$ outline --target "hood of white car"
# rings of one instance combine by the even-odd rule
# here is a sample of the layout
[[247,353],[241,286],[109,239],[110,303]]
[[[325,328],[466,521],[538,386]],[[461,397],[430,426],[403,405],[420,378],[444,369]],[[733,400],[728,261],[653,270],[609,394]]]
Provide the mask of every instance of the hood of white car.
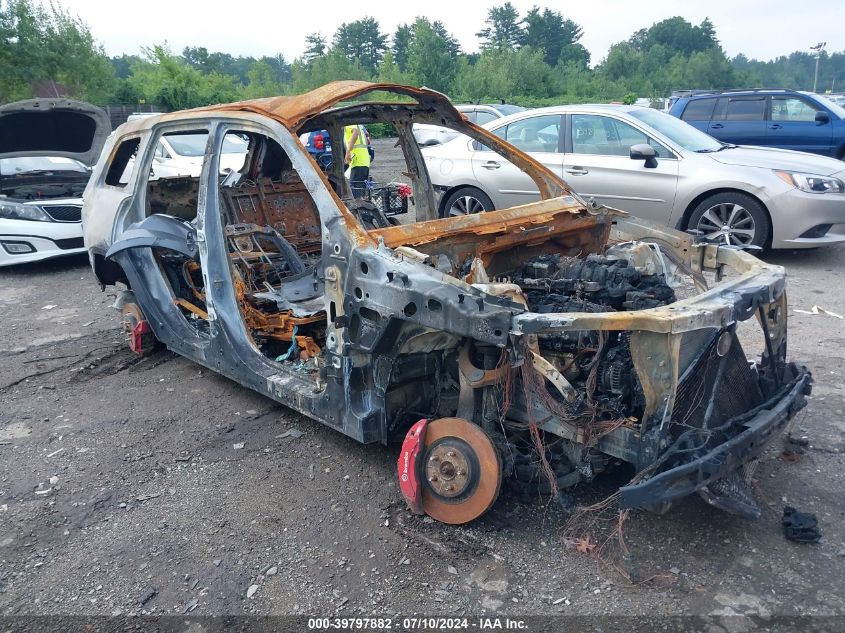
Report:
[[0,106],[0,158],[35,157],[39,156],[64,157],[77,160],[88,166],[94,165],[111,130],[109,117],[104,110],[85,102],[59,98],[24,100]]
[[740,146],[735,148],[726,149],[708,154],[712,159],[724,164],[774,169],[810,173],[820,175],[831,175],[842,170],[845,165],[842,161],[809,153],[774,148],[750,146]]

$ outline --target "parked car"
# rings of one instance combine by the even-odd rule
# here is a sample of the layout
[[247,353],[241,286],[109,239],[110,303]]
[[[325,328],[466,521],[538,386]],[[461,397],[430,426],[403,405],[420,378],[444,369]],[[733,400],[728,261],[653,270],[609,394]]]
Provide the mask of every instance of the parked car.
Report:
[[841,107],[845,107],[845,94],[833,94],[831,95],[825,95],[825,99],[826,98],[835,104]]
[[[182,176],[199,176],[206,148],[207,138],[207,133],[166,134],[160,138],[154,157],[152,167],[152,175],[157,178],[170,178]],[[227,135],[226,141],[222,149],[222,154],[220,164],[221,173],[239,170],[243,165],[248,148],[246,138],[236,135]]]
[[[481,105],[466,104],[454,106],[471,122],[482,126],[495,120],[508,115],[524,111],[524,107],[508,104],[489,104]],[[427,146],[441,144],[451,140],[458,135],[457,131],[438,125],[416,123],[413,127],[413,133],[418,145]]]
[[110,128],[109,119],[103,110],[87,103],[64,99],[33,99],[0,106],[0,266],[43,260],[54,257],[84,252],[81,221],[82,195]]
[[[621,505],[663,512],[679,498],[698,492],[713,506],[748,516],[760,514],[740,468],[774,439],[803,404],[812,378],[804,368],[787,361],[785,270],[725,244],[710,244],[664,226],[605,207],[589,205],[541,163],[490,132],[466,121],[441,93],[412,87],[352,81],[331,83],[304,95],[193,110],[124,124],[109,139],[87,189],[83,213],[86,243],[98,283],[118,287],[117,301],[132,350],[148,354],[156,342],[366,444],[405,438],[397,462],[398,486],[411,509],[447,523],[465,523],[483,514],[496,501],[503,476],[530,493],[567,488],[626,461],[638,475],[620,490]],[[541,194],[536,202],[489,213],[439,219],[420,147],[408,134],[398,137],[415,193],[417,223],[391,225],[374,204],[353,198],[338,163],[325,178],[298,139],[299,134],[363,121],[388,123],[398,118],[408,123],[437,121],[492,149],[500,162],[517,163]],[[210,140],[201,176],[158,180],[149,177],[159,138],[187,130],[205,130]],[[247,136],[250,150],[241,170],[218,178],[227,135]],[[739,322],[761,318],[758,343],[768,353],[749,361],[743,349],[754,330],[736,336]],[[383,91],[397,98],[383,102],[352,99]],[[709,287],[702,271],[732,273]],[[119,181],[132,155],[139,161],[126,182]],[[550,142],[552,129],[541,129],[536,142]]]
[[758,90],[696,91],[678,98],[670,109],[670,113],[721,141],[735,144],[773,147],[814,153],[841,159],[845,158],[845,108],[818,94],[788,90]]
[[[567,180],[579,195],[676,228],[701,230],[707,238],[729,244],[781,248],[813,247],[845,241],[845,165],[840,161],[811,154],[756,147],[742,147],[718,141],[682,121],[657,110],[633,106],[576,105],[538,109],[501,119],[490,125],[490,131],[518,147]],[[445,145],[423,150],[438,196],[441,217],[503,208],[538,200],[537,189],[518,167],[502,160],[481,142],[457,139]]]
[[[332,144],[330,135],[327,130],[317,130],[301,135],[300,140],[314,159],[321,167],[325,171],[330,171],[333,163]],[[375,151],[372,145],[370,134],[366,127],[362,126],[365,132],[367,145],[371,161],[375,159]]]

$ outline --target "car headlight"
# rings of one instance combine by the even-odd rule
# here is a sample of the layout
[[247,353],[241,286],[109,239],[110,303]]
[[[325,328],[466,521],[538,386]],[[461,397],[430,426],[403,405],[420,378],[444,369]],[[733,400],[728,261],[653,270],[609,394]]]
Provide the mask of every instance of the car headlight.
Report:
[[49,222],[52,221],[48,214],[40,207],[35,205],[23,204],[18,202],[0,199],[0,218]]
[[780,178],[788,184],[806,192],[815,193],[841,193],[845,192],[845,183],[841,180],[837,178],[805,173],[775,170],[774,173]]

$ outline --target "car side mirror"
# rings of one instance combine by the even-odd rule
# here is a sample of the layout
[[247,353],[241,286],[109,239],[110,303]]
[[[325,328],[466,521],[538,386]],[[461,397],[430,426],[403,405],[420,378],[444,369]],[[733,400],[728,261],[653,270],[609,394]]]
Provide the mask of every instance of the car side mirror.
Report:
[[645,160],[644,167],[647,168],[656,168],[657,166],[656,153],[655,148],[648,144],[642,143],[644,144],[636,144],[630,147],[630,158],[633,160]]
[[814,118],[817,123],[822,124],[826,124],[830,122],[830,117],[828,113],[824,111],[817,111]]

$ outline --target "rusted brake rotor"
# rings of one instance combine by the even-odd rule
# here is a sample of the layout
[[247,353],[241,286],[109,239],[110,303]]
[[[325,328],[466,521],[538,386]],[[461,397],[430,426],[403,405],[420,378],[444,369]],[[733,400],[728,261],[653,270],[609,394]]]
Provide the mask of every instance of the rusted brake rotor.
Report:
[[500,490],[502,471],[500,456],[489,436],[478,425],[461,418],[439,418],[428,423],[425,434],[424,450],[421,457],[422,503],[425,513],[437,520],[449,524],[464,524],[484,514],[494,503]]

